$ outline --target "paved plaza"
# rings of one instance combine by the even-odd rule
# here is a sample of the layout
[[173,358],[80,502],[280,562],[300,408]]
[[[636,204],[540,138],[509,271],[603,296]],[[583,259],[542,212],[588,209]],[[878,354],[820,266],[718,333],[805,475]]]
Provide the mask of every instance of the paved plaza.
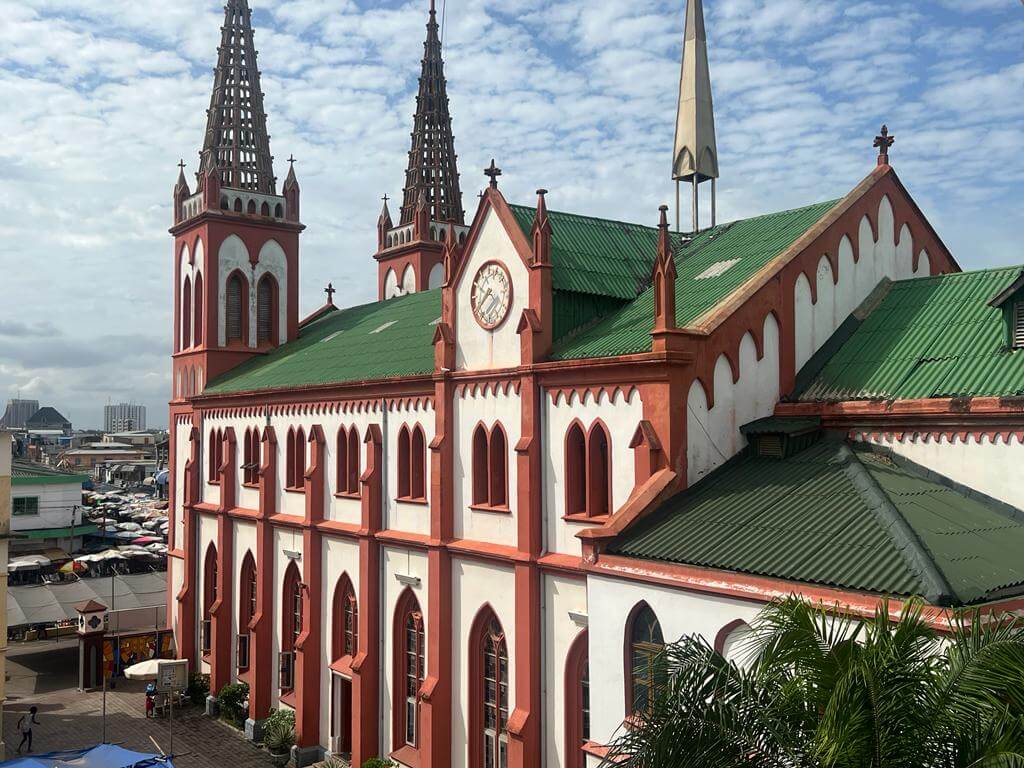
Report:
[[[34,727],[34,752],[94,746],[103,739],[102,692],[83,693],[77,690],[77,641],[64,641],[59,643],[35,643],[11,646],[8,653],[8,676],[7,701],[4,707],[3,726],[9,759],[15,756],[20,737],[16,731],[17,719],[32,706],[37,706],[40,725]],[[222,768],[226,766],[253,768],[272,765],[268,755],[247,742],[238,731],[205,716],[201,707],[191,707],[175,713],[173,739],[176,768]],[[165,753],[172,750],[167,718],[146,719],[144,711],[144,683],[121,680],[114,691],[107,692],[106,740],[136,751]]]

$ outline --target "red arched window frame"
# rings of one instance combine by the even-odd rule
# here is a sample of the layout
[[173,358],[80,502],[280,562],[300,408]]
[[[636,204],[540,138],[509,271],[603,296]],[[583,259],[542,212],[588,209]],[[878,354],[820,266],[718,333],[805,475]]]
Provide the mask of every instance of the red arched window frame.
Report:
[[254,559],[251,552],[246,552],[240,569],[238,605],[238,643],[236,657],[238,670],[248,670],[250,665],[250,626],[257,611],[257,573]]
[[359,487],[360,465],[358,434],[358,428],[353,426],[347,429],[343,426],[339,428],[336,443],[336,456],[337,493],[343,495],[358,495],[360,491]]
[[564,686],[565,720],[564,732],[565,742],[566,768],[586,768],[586,755],[582,748],[590,739],[589,647],[587,630],[582,630],[570,646],[566,659]]
[[282,586],[281,647],[282,651],[280,685],[281,691],[291,691],[294,687],[294,654],[297,640],[303,628],[303,600],[301,576],[295,562],[291,561],[286,570]]
[[610,438],[606,429],[599,420],[592,425],[587,441],[587,514],[593,518],[611,514],[611,467]]
[[488,456],[489,462],[489,503],[492,508],[499,509],[506,509],[508,505],[508,491],[507,468],[508,463],[507,438],[503,427],[499,424],[495,424],[490,433]]
[[415,500],[423,501],[426,497],[425,483],[426,479],[426,445],[424,432],[421,426],[417,425],[412,432],[410,451],[410,496]]
[[201,630],[201,649],[204,656],[209,655],[212,644],[211,622],[212,608],[217,598],[218,565],[216,548],[212,542],[207,548],[204,560],[203,573],[203,608]]
[[205,298],[203,294],[203,278],[201,272],[195,277],[194,293],[195,297],[193,305],[194,327],[192,338],[192,342],[194,346],[201,346],[204,336],[203,321],[203,308],[205,304]]
[[409,429],[407,425],[403,425],[399,431],[398,438],[397,472],[398,478],[398,499],[410,499],[411,479],[411,468],[410,464],[411,448],[411,438]]
[[261,447],[260,432],[258,427],[253,427],[246,430],[243,446],[243,484],[251,486],[258,486],[261,461]]
[[568,430],[565,442],[566,516],[586,515],[586,493],[587,489],[586,474],[586,438],[582,425],[575,421]]
[[393,724],[392,742],[400,753],[405,748],[418,749],[420,739],[419,710],[419,691],[425,677],[425,641],[424,620],[418,601],[411,590],[407,588],[400,597],[396,607],[393,631]]
[[286,440],[286,490],[297,491],[303,491],[306,465],[306,442],[304,428],[290,428]]
[[249,304],[248,281],[240,271],[236,270],[229,275],[226,283],[225,298],[225,337],[228,345],[248,344],[249,330],[248,326]]
[[354,657],[358,651],[358,607],[355,592],[351,581],[347,574],[343,574],[335,588],[333,600],[332,643],[332,661],[337,662],[346,657],[350,659]]
[[508,758],[509,673],[508,651],[503,628],[489,605],[481,610],[474,622],[470,633],[469,662],[469,765],[473,768],[507,768]]
[[484,506],[489,504],[489,491],[488,468],[489,463],[488,450],[488,434],[483,424],[479,424],[474,430],[472,442],[472,505],[477,506]]
[[257,285],[257,345],[262,346],[275,344],[278,338],[279,294],[277,280],[271,275],[267,274],[260,279]]
[[223,459],[223,431],[220,429],[211,429],[209,434],[208,453],[208,482],[211,484],[219,484],[220,480],[219,472]]
[[660,623],[654,612],[646,602],[640,602],[633,608],[626,626],[626,707],[628,713],[649,712],[654,700],[655,690],[662,681],[662,673],[655,661],[665,646]]
[[190,277],[186,277],[183,286],[181,300],[181,309],[180,348],[183,350],[191,347],[192,307],[192,285]]
[[360,448],[359,433],[357,427],[353,425],[348,431],[347,468],[347,484],[350,494],[357,495],[360,493],[360,479],[361,473]]

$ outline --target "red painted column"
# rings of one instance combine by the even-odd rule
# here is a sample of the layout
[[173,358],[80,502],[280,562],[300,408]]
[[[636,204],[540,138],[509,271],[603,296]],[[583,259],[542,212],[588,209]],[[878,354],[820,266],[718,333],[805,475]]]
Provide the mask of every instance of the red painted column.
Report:
[[316,525],[324,520],[324,503],[326,488],[326,441],[321,425],[313,425],[308,439],[311,456],[304,483],[306,509],[303,533],[303,627],[295,643],[296,659],[296,741],[298,747],[310,747],[319,744],[321,688],[322,591],[322,535]]
[[360,479],[362,490],[362,515],[359,545],[358,648],[352,663],[352,765],[360,766],[367,760],[378,755],[380,742],[379,723],[380,648],[382,644],[380,634],[380,546],[373,536],[381,530],[382,518],[383,440],[380,425],[373,424],[368,427],[364,441],[366,448],[366,467]]
[[181,566],[183,570],[182,586],[176,597],[178,614],[179,640],[180,644],[177,650],[178,658],[190,660],[190,670],[194,671],[197,663],[196,586],[197,548],[195,532],[195,514],[193,506],[198,500],[200,453],[200,428],[194,424],[190,432],[190,456],[185,465],[183,476],[184,480],[182,513],[183,517],[183,541],[176,543],[184,556]]
[[256,611],[249,625],[250,639],[250,720],[261,721],[270,713],[272,689],[277,683],[277,660],[273,654],[273,624],[274,606],[273,583],[274,563],[273,528],[269,519],[276,511],[277,489],[277,443],[274,428],[268,425],[264,430],[262,442],[262,460],[259,475],[259,514],[256,524],[256,559],[257,581]]
[[227,513],[236,506],[236,459],[237,445],[233,428],[229,427],[225,432],[223,440],[223,462],[218,468],[220,487],[220,500],[217,522],[217,554],[219,561],[217,571],[217,598],[211,606],[211,622],[212,644],[210,656],[210,691],[215,697],[223,687],[232,681],[232,612],[233,608],[232,591],[234,576],[233,538],[234,526]]
[[541,575],[535,561],[542,551],[541,437],[537,432],[540,424],[541,392],[535,375],[523,376],[520,390],[521,412],[521,438],[516,447],[517,475],[517,547],[520,553],[530,557],[530,561],[517,563],[515,567],[515,646],[513,651],[515,660],[515,707],[509,718],[509,765],[514,768],[541,765],[540,731],[542,671],[541,623]]
[[453,430],[452,404],[453,387],[448,374],[439,374],[435,384],[435,435],[431,445],[431,539],[428,551],[427,672],[421,691],[420,709],[422,740],[420,748],[420,763],[423,768],[445,768],[450,765],[453,746],[451,742],[452,700],[452,571],[450,555],[445,546],[453,537],[453,490],[452,486]]

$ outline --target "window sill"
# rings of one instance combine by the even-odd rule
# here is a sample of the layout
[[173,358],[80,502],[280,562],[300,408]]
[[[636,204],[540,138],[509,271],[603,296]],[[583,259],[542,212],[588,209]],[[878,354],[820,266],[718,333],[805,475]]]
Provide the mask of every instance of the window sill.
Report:
[[389,757],[393,760],[411,768],[418,768],[420,761],[420,757],[419,750],[407,744],[390,753]]
[[497,506],[493,506],[486,504],[472,504],[468,507],[474,511],[485,513],[500,514],[511,515],[511,510],[507,505]]
[[284,704],[294,709],[296,708],[296,698],[294,689],[281,689],[279,696],[280,703]]
[[333,494],[335,498],[339,498],[359,500],[361,499],[361,492],[337,492]]
[[247,668],[239,668],[237,671],[237,679],[242,682],[249,684],[251,684],[251,679],[250,668],[246,667]]
[[610,515],[591,516],[584,512],[563,515],[562,519],[567,522],[582,523],[587,523],[593,525],[603,525],[610,519]]
[[353,672],[351,665],[352,661],[352,656],[347,654],[335,660],[329,665],[329,669],[333,672],[340,674],[350,679],[352,678]]
[[395,501],[399,502],[424,506],[428,506],[429,502],[426,498],[408,497],[397,497]]
[[258,481],[256,482],[243,482],[242,487],[251,489],[258,490],[260,486]]
[[221,481],[217,480],[207,480],[207,485],[215,486],[219,486]]
[[305,487],[290,487],[286,486],[283,490],[287,493],[301,494],[305,494]]

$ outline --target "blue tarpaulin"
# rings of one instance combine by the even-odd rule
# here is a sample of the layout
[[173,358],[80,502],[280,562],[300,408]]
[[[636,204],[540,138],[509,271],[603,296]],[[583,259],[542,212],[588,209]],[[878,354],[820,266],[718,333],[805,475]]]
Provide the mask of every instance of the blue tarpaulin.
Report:
[[170,758],[159,755],[135,752],[112,744],[103,744],[89,749],[73,750],[26,756],[0,763],[0,768],[174,768]]

